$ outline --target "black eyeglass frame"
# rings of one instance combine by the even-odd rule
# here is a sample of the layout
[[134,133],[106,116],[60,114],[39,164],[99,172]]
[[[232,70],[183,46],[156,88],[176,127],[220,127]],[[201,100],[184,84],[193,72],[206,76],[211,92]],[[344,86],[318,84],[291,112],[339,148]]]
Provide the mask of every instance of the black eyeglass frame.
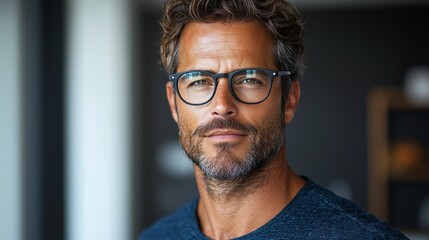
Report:
[[[173,87],[178,94],[181,100],[187,104],[194,106],[198,106],[206,104],[212,100],[215,95],[217,90],[218,80],[220,78],[227,78],[228,80],[229,89],[234,98],[238,101],[245,104],[258,104],[265,101],[270,95],[272,88],[273,79],[278,76],[283,80],[282,76],[287,76],[288,82],[293,74],[290,70],[276,71],[271,70],[263,68],[244,68],[242,69],[238,69],[233,71],[229,73],[215,73],[211,71],[203,70],[192,70],[181,72],[169,75],[169,81],[173,81]],[[261,71],[267,74],[270,78],[270,85],[269,90],[267,96],[263,99],[259,101],[255,102],[246,102],[240,99],[233,90],[232,81],[233,76],[239,72],[246,71],[248,70],[256,70]],[[201,72],[207,74],[213,78],[214,82],[214,90],[211,97],[206,101],[202,103],[191,103],[185,100],[181,95],[177,85],[178,79],[183,75],[192,72]]]

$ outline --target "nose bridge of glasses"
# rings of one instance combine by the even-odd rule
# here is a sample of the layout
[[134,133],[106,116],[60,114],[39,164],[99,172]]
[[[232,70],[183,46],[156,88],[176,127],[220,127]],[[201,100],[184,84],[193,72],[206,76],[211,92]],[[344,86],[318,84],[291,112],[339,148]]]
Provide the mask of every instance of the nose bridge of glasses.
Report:
[[[216,95],[220,96],[221,98],[230,97],[234,97],[234,96],[229,86],[230,76],[232,74],[226,73],[220,73],[212,75],[213,78],[216,82],[216,89],[213,97],[216,98]],[[224,79],[223,83],[219,83],[221,82],[220,79]]]
[[213,79],[218,83],[219,79],[224,78],[228,79],[226,80],[229,81],[229,74],[227,73],[219,73],[217,74],[212,75]]

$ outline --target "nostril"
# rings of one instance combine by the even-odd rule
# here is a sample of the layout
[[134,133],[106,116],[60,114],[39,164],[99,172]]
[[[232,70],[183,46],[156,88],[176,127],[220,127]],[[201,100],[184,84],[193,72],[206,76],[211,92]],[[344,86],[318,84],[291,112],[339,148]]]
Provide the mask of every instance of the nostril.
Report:
[[224,116],[222,117],[228,116],[230,117],[235,115],[236,113],[232,106],[224,107],[226,106],[218,107],[220,106],[213,108],[212,114],[216,116]]

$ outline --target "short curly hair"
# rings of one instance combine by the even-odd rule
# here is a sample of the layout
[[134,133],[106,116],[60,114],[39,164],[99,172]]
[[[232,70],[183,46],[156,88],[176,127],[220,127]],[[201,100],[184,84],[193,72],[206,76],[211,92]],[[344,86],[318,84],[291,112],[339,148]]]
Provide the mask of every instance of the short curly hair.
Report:
[[192,21],[212,23],[218,21],[257,21],[263,25],[271,35],[273,40],[273,50],[274,62],[279,70],[291,70],[293,74],[292,79],[296,80],[301,78],[303,73],[303,57],[304,53],[303,38],[303,27],[301,15],[297,9],[291,4],[283,0],[167,0],[164,5],[164,15],[161,24],[163,31],[160,50],[161,59],[165,69],[168,74],[176,73],[179,59],[179,48],[180,38],[184,28],[188,23]]

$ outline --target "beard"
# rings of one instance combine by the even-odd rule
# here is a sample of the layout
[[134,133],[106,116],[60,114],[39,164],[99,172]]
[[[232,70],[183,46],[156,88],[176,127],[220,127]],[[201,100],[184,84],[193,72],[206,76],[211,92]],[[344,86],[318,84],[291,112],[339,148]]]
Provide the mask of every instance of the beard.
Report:
[[[242,184],[262,170],[279,151],[284,141],[284,132],[285,126],[282,113],[280,111],[275,117],[265,122],[258,128],[250,124],[244,124],[232,118],[216,118],[199,126],[193,131],[188,123],[183,119],[179,121],[179,138],[182,148],[188,157],[196,165],[201,169],[205,179],[210,181],[234,183],[238,183]],[[222,142],[211,145],[215,150],[215,156],[211,157],[202,149],[204,135],[209,132],[217,129],[234,129],[246,133],[250,142],[250,146],[246,153],[242,156],[238,156],[234,155],[234,149],[239,145],[236,143]]]

